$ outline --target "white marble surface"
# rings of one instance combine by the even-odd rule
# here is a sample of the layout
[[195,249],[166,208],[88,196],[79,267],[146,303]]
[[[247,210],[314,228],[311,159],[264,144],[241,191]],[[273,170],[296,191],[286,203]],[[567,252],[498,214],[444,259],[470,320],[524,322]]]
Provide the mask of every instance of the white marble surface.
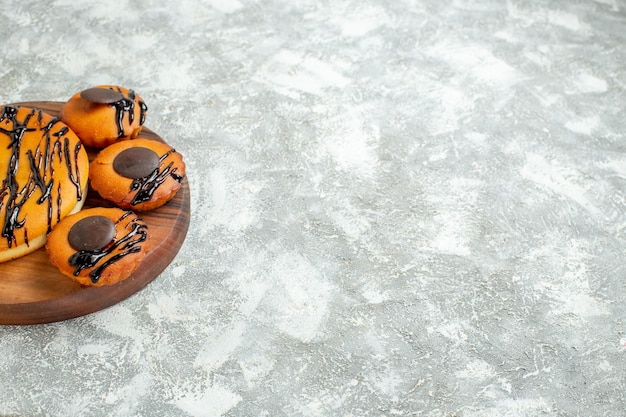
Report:
[[107,82],[136,89],[151,107],[146,124],[185,154],[192,197],[191,225],[185,245],[170,267],[145,290],[106,310],[66,322],[30,327],[0,326],[0,416],[428,416],[433,417],[624,416],[626,407],[626,214],[626,4],[623,0],[501,1],[367,0],[313,1],[193,0],[163,1],[29,0],[4,2],[1,9],[0,101],[65,100],[75,91]]

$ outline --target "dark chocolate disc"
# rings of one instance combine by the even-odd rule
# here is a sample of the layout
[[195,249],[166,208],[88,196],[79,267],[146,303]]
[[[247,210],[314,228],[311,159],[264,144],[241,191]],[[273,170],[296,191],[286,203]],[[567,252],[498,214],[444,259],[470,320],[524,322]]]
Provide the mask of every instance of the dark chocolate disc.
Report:
[[88,101],[93,103],[104,104],[112,104],[120,101],[124,99],[124,95],[122,93],[109,88],[88,88],[90,89],[83,90],[80,94],[81,98]]
[[90,251],[102,249],[111,243],[115,235],[115,224],[109,218],[98,215],[85,217],[72,226],[69,232],[68,239],[71,246],[78,251],[83,250]]
[[128,178],[135,179],[143,178],[148,176],[158,168],[159,164],[159,156],[151,149],[143,147],[133,147],[124,150],[117,155],[113,162],[113,168],[118,174]]

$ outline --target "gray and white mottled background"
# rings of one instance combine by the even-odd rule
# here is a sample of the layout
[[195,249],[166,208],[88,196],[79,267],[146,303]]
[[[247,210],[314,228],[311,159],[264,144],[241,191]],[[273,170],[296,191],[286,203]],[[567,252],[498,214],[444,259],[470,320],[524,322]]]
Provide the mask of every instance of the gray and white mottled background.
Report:
[[0,416],[427,416],[431,417],[626,416],[626,140],[626,2],[619,0],[497,0],[485,1],[385,0],[293,1],[289,0],[117,1],[115,7],[98,0],[5,1],[1,8],[0,101],[65,100],[75,91],[107,82],[136,89],[151,108],[146,124],[186,155],[193,210],[188,238],[173,264],[145,290],[103,312],[51,325],[0,328]]

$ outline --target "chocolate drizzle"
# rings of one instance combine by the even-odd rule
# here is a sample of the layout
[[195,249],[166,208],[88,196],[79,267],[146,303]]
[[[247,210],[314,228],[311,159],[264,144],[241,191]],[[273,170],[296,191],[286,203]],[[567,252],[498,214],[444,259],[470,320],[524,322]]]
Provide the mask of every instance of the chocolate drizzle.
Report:
[[[76,186],[78,200],[82,200],[82,193],[78,168],[78,161],[81,144],[77,144],[72,158],[68,152],[70,140],[66,136],[69,130],[66,126],[56,126],[61,121],[53,117],[49,123],[42,125],[44,114],[40,109],[32,109],[24,116],[23,120],[18,120],[18,107],[10,106],[3,106],[0,113],[0,141],[3,136],[10,138],[7,147],[10,151],[9,161],[0,190],[0,206],[6,213],[1,226],[1,236],[7,240],[8,247],[17,246],[16,231],[23,229],[25,243],[28,244],[28,232],[25,227],[27,214],[21,212],[24,205],[37,190],[41,193],[36,199],[37,204],[47,204],[47,214],[48,232],[52,230],[55,208],[57,213],[56,221],[60,221],[61,209],[61,182],[57,187],[57,201],[53,201],[53,196],[55,168],[54,159],[58,157],[59,163],[65,163],[70,181]],[[17,174],[20,167],[20,154],[25,133],[40,131],[42,139],[34,150],[28,149],[25,153],[30,172],[24,184],[19,183]]]
[[[135,107],[136,93],[132,90],[128,90],[128,96],[121,99],[111,104],[116,108],[116,122],[118,130],[118,138],[125,136],[123,124],[124,117],[127,117],[130,125],[134,122],[135,116]],[[140,107],[140,113],[139,126],[143,125],[145,120],[145,115],[147,111],[147,106],[143,101],[139,101],[138,103]],[[118,86],[116,92],[122,93],[121,89]]]
[[[112,243],[104,248],[91,250],[80,250],[71,255],[69,259],[69,264],[75,268],[74,275],[78,276],[83,269],[95,268],[88,274],[93,284],[97,283],[100,279],[104,270],[109,266],[126,256],[130,254],[139,252],[141,249],[141,243],[145,241],[147,237],[147,226],[141,219],[136,217],[126,225],[126,229],[129,229],[127,234],[118,239],[114,239]],[[133,213],[128,210],[116,223],[116,225]]]
[[172,149],[159,158],[159,166],[148,175],[144,177],[135,179],[132,181],[130,189],[132,191],[137,191],[130,203],[132,206],[150,200],[158,187],[169,177],[171,177],[178,182],[182,182],[184,176],[178,175],[176,167],[173,167],[173,162],[171,162],[161,170],[161,164],[171,153],[176,152],[172,147]]
[[[80,173],[77,169],[73,172],[71,164],[70,150],[70,146],[69,139],[65,137],[65,144],[64,149],[65,157],[65,161],[68,171],[68,175],[70,180],[75,187],[78,199],[80,202],[82,199],[82,191],[80,185]],[[82,145],[79,141],[74,148],[74,160],[77,161],[79,153],[82,148]]]
[[139,100],[140,110],[140,120],[139,124],[142,125],[145,123],[146,115],[148,108],[144,101]]

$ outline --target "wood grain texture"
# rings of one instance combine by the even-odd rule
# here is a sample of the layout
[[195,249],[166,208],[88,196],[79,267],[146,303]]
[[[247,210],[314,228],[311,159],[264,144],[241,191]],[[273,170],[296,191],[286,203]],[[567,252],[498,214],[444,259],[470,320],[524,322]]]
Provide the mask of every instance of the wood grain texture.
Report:
[[[138,292],[161,274],[174,258],[182,245],[188,229],[190,216],[190,194],[186,176],[181,188],[173,199],[165,205],[153,211],[138,213],[148,225],[150,235],[155,243],[138,269],[127,279],[113,286],[97,287],[84,287],[61,274],[48,260],[46,252],[43,248],[22,258],[0,264],[0,325],[18,325],[39,324],[60,321],[85,315],[111,306]],[[13,104],[39,108],[52,115],[57,117],[62,104],[58,102],[40,101]],[[102,199],[94,191],[90,190],[84,207],[109,207],[113,205]],[[156,133],[145,127],[138,137],[163,141]],[[98,150],[88,148],[90,160],[95,156]]]

